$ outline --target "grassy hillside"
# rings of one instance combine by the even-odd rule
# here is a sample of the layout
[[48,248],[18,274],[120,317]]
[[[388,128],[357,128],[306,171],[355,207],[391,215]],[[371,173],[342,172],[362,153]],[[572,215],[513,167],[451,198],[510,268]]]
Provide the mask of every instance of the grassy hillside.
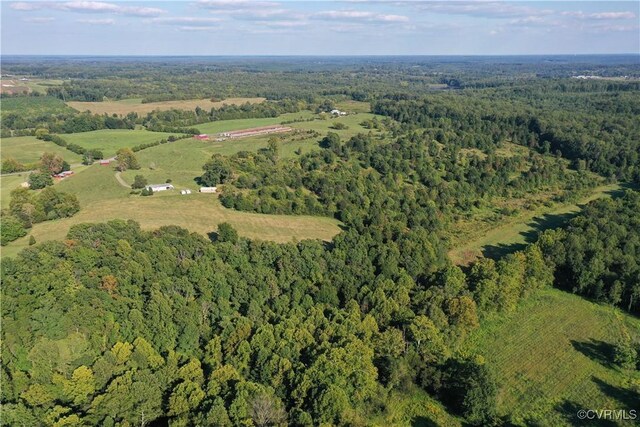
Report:
[[28,163],[37,162],[44,152],[52,152],[61,155],[68,163],[72,164],[81,162],[82,158],[81,156],[51,142],[40,140],[32,136],[25,136],[21,137],[16,137],[0,139],[0,159],[3,160],[10,157],[21,163]]
[[496,257],[524,247],[526,243],[532,242],[540,231],[561,226],[570,217],[580,211],[582,205],[601,197],[610,197],[620,191],[622,187],[620,184],[609,184],[594,188],[589,194],[576,203],[560,204],[555,203],[548,207],[544,205],[534,210],[526,210],[514,217],[503,219],[496,227],[477,227],[469,233],[461,233],[459,240],[454,242],[454,248],[449,253],[450,258],[457,264],[468,264],[480,256]]
[[[87,222],[101,222],[116,218],[137,220],[143,228],[153,229],[166,225],[177,225],[205,235],[215,230],[220,222],[229,222],[237,229],[240,235],[256,239],[284,242],[293,240],[314,239],[329,240],[340,231],[337,221],[331,218],[296,216],[265,215],[241,212],[227,209],[221,206],[216,195],[196,193],[188,196],[181,196],[177,190],[146,197],[129,194],[130,190],[121,186],[116,180],[113,167],[94,165],[79,172],[74,176],[55,185],[58,190],[77,194],[81,204],[81,211],[72,218],[38,223],[29,232],[39,242],[64,239],[70,227],[75,224]],[[28,245],[28,235],[2,248],[2,256],[13,256]]]
[[208,111],[212,108],[219,108],[226,104],[229,105],[241,105],[247,103],[262,103],[266,98],[231,98],[221,101],[213,102],[209,99],[200,99],[169,101],[146,103],[142,104],[142,98],[132,98],[114,101],[92,102],[84,102],[72,101],[67,103],[70,107],[83,112],[88,110],[95,114],[114,114],[125,115],[130,112],[135,112],[139,114],[145,114],[157,110],[163,111],[172,109],[187,110],[194,110],[198,107]]
[[95,131],[61,135],[67,142],[77,144],[86,149],[96,149],[101,150],[106,157],[113,156],[118,149],[125,147],[133,147],[140,144],[151,143],[168,137],[171,133],[152,132],[145,130],[114,129],[116,130],[101,130]]
[[16,113],[22,115],[45,114],[54,114],[74,111],[61,100],[53,97],[45,96],[39,97],[19,97],[3,98],[1,102],[3,116],[6,113]]
[[624,327],[637,338],[640,334],[640,319],[633,318],[609,307],[593,303],[574,295],[557,290],[545,290],[524,301],[517,311],[508,316],[488,321],[469,339],[467,351],[483,354],[491,368],[495,371],[500,389],[498,397],[499,413],[506,415],[511,414],[520,425],[560,426],[577,424],[576,411],[580,409],[636,409],[640,396],[628,389],[631,380],[640,380],[639,372],[624,372],[610,364],[610,355],[613,345]]

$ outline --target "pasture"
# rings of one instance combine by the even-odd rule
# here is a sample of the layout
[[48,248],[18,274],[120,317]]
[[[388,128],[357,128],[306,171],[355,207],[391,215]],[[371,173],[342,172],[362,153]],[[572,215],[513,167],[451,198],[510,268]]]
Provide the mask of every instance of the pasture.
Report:
[[501,255],[507,252],[523,248],[526,244],[535,240],[537,233],[549,228],[559,227],[571,217],[580,211],[582,205],[601,197],[609,197],[621,189],[620,184],[609,184],[597,187],[591,190],[589,194],[581,199],[576,203],[559,204],[555,203],[550,206],[543,205],[536,209],[524,211],[513,217],[507,217],[501,220],[498,225],[493,226],[485,224],[479,226],[477,222],[467,228],[460,228],[461,233],[453,241],[453,249],[449,252],[449,256],[454,263],[461,265],[467,265],[479,257]]
[[500,315],[483,323],[480,329],[473,333],[467,343],[466,352],[482,354],[490,368],[494,371],[499,388],[498,401],[498,412],[503,415],[511,415],[518,425],[543,425],[566,426],[579,424],[575,414],[578,409],[637,409],[638,395],[629,389],[631,381],[640,381],[640,371],[623,371],[611,364],[612,345],[626,329],[636,339],[640,338],[640,320],[610,307],[594,303],[578,296],[554,289],[546,289],[523,301],[516,311],[508,315]]
[[[294,216],[272,216],[228,210],[220,205],[216,196],[196,194],[181,196],[178,190],[187,188],[197,190],[195,179],[202,174],[202,165],[214,154],[231,155],[239,151],[255,151],[266,147],[272,134],[253,137],[222,141],[201,141],[190,138],[152,147],[135,153],[142,169],[124,171],[121,176],[130,185],[136,175],[144,175],[150,184],[164,183],[170,178],[176,190],[147,197],[129,194],[131,190],[120,185],[116,180],[113,165],[107,166],[94,165],[86,168],[74,168],[77,174],[56,184],[56,189],[78,195],[82,209],[75,217],[36,224],[30,232],[38,242],[64,238],[70,226],[83,222],[99,222],[116,218],[137,220],[145,228],[150,229],[165,225],[178,225],[195,232],[205,234],[215,230],[218,223],[228,221],[245,237],[283,242],[310,238],[328,240],[339,232],[338,222],[331,218]],[[219,121],[197,126],[205,133],[215,133],[280,123],[284,121],[301,120],[287,125],[302,131],[311,130],[318,132],[321,136],[311,137],[294,132],[279,135],[281,157],[294,157],[298,150],[305,152],[317,149],[319,140],[329,131],[338,133],[343,141],[360,132],[370,132],[358,123],[375,116],[368,113],[359,113],[332,119],[305,121],[310,118],[321,117],[307,110],[274,118]],[[156,141],[171,134],[134,130],[101,130],[90,132],[62,135],[67,141],[84,147],[101,149],[108,158],[120,148]],[[8,195],[10,191],[24,181],[25,177],[11,177],[2,184],[3,206],[9,204]],[[28,236],[3,247],[3,255],[14,255],[28,244]],[[65,159],[74,154],[51,143],[41,142],[61,150]],[[347,128],[338,130],[330,128],[337,122],[343,122]]]
[[21,115],[37,115],[65,113],[72,112],[73,110],[65,104],[62,100],[48,96],[41,96],[39,97],[19,97],[3,98],[1,101],[2,108],[1,109],[3,118],[7,113],[15,113]]
[[140,144],[144,144],[158,141],[166,138],[171,135],[177,135],[171,133],[155,132],[139,129],[134,130],[124,129],[107,129],[103,130],[61,135],[67,142],[77,144],[86,149],[97,149],[102,151],[105,157],[109,157],[114,156],[118,149],[126,147],[130,148]]
[[0,139],[0,158],[2,161],[8,158],[12,158],[19,162],[24,164],[38,162],[44,152],[51,152],[59,155],[70,164],[80,163],[83,160],[81,156],[55,144],[52,142],[40,140],[32,136],[17,137],[5,138]]
[[257,239],[281,242],[289,242],[293,240],[314,239],[330,240],[340,229],[336,220],[325,217],[269,215],[241,212],[224,208],[219,202],[216,195],[195,193],[187,196],[180,196],[178,185],[176,190],[155,194],[149,197],[129,194],[131,190],[123,187],[116,181],[113,166],[95,165],[88,167],[56,185],[58,190],[77,194],[81,204],[81,211],[72,218],[44,222],[34,225],[26,237],[17,240],[2,248],[2,256],[14,256],[22,249],[28,246],[29,235],[33,235],[38,242],[63,239],[72,225],[89,222],[102,222],[113,219],[131,219],[139,222],[144,229],[154,229],[167,225],[177,225],[204,235],[216,230],[218,223],[229,222],[236,228],[241,236]]
[[213,102],[209,99],[199,99],[142,103],[142,98],[135,98],[112,101],[108,100],[101,102],[88,102],[70,101],[66,104],[80,112],[89,111],[95,114],[113,114],[124,115],[133,112],[143,115],[156,110],[164,111],[172,109],[185,110],[194,110],[198,107],[208,111],[212,108],[219,108],[226,104],[229,105],[241,105],[247,103],[262,103],[266,98],[229,98],[222,101]]

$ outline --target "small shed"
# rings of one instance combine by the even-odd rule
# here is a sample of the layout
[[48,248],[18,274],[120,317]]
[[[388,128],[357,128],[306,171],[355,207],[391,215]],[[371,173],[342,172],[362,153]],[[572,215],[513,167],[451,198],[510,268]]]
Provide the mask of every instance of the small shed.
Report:
[[104,159],[106,160],[100,160],[99,163],[101,165],[106,166],[104,165],[108,166],[110,162],[108,159]]
[[217,187],[201,187],[200,190],[201,193],[216,193],[217,191]]
[[181,195],[187,195],[192,193],[190,189],[185,189],[181,190]]

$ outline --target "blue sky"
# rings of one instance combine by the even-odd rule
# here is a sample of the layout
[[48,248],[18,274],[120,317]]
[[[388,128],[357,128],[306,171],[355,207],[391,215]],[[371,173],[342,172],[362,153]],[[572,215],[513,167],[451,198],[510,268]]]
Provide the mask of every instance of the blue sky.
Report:
[[640,53],[640,1],[510,1],[386,1],[352,0],[336,1],[242,0],[143,1],[132,2],[110,1],[3,1],[1,5],[2,54],[153,55],[371,55],[544,54]]

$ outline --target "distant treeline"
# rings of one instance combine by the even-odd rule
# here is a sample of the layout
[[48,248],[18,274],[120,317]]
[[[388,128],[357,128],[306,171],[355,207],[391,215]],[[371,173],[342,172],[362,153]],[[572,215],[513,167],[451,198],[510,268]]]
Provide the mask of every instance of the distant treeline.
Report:
[[546,90],[542,83],[532,88],[502,90],[464,91],[454,95],[442,93],[414,99],[395,96],[375,101],[371,107],[375,113],[391,117],[413,128],[421,128],[434,133],[438,141],[446,144],[454,140],[463,141],[466,147],[485,149],[500,140],[508,140],[524,146],[532,147],[543,153],[556,153],[572,161],[574,169],[586,168],[605,176],[619,179],[640,181],[640,123],[637,119],[640,115],[639,93],[635,91],[610,93],[600,92],[577,94]]

